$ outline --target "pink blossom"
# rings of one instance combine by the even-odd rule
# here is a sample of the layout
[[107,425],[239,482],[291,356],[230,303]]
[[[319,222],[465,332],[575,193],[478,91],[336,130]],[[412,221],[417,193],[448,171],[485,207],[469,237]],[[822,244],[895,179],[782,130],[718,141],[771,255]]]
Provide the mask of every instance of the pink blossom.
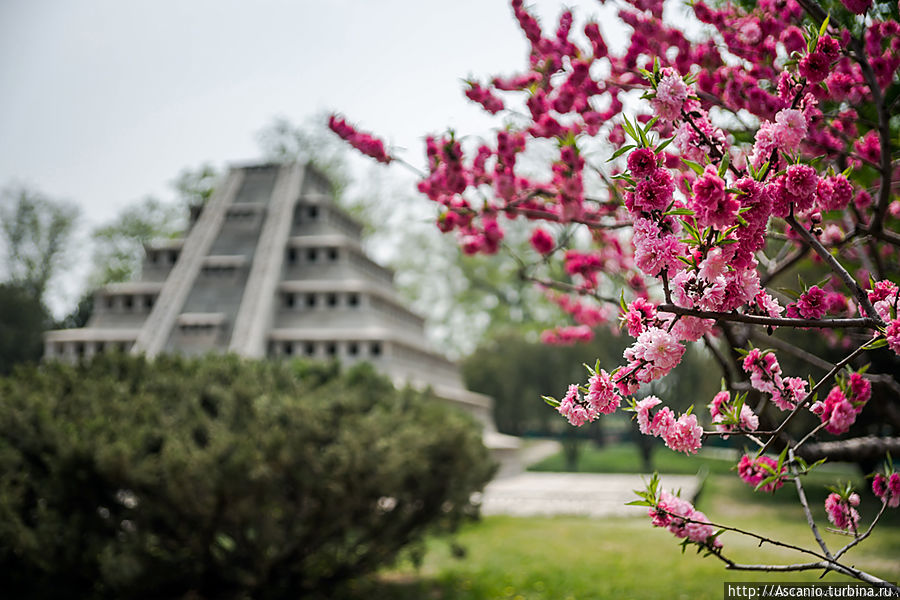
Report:
[[763,290],[760,290],[754,298],[755,307],[764,315],[776,318],[780,317],[784,310],[773,297]]
[[800,61],[798,67],[800,74],[806,78],[809,83],[817,83],[826,79],[830,72],[831,61],[825,53],[816,51],[803,57]]
[[626,325],[629,335],[636,338],[642,333],[651,321],[655,319],[656,315],[656,311],[655,306],[644,299],[639,297],[627,306],[627,312],[623,315],[623,319]]
[[873,129],[868,132],[861,138],[854,142],[854,149],[865,159],[874,164],[880,164],[880,139],[877,130]]
[[799,164],[789,166],[786,171],[785,180],[785,186],[788,192],[801,198],[806,198],[815,193],[817,188],[818,178],[814,169],[808,165]]
[[786,411],[793,410],[799,402],[805,399],[807,395],[807,380],[797,377],[786,377],[781,379],[781,385],[776,390],[772,392],[772,402],[780,409]]
[[844,392],[839,386],[834,386],[824,401],[818,401],[811,407],[811,411],[819,416],[827,431],[835,435],[845,433],[855,421],[858,413],[862,409],[857,410],[848,400]]
[[679,119],[684,102],[690,93],[690,89],[677,72],[673,69],[668,67],[661,70],[661,76],[656,88],[656,96],[650,101],[655,113],[662,119],[671,122]]
[[825,507],[828,519],[832,523],[839,529],[846,531],[856,531],[860,517],[857,511],[854,507],[858,505],[860,500],[858,494],[854,493],[850,495],[848,499],[843,499],[838,493],[832,493],[826,498]]
[[721,247],[714,247],[708,252],[706,257],[699,265],[698,275],[708,282],[712,282],[725,273],[729,265],[728,256],[723,252]]
[[780,471],[776,470],[778,465],[777,460],[767,456],[760,456],[754,459],[745,454],[738,463],[738,473],[741,479],[754,488],[764,480],[773,475],[779,475],[779,477],[760,488],[764,492],[773,492],[783,486],[786,469],[783,465]]
[[485,88],[476,82],[468,82],[470,87],[464,94],[471,100],[482,105],[486,111],[492,114],[496,114],[504,109],[504,105],[501,99],[494,95],[489,88]]
[[869,300],[873,305],[880,318],[886,321],[891,321],[891,308],[896,306],[900,289],[892,282],[888,280],[882,280],[875,283],[873,287],[867,294]]
[[715,548],[721,547],[721,541],[712,537],[715,530],[704,513],[698,511],[687,501],[666,491],[662,490],[654,507],[650,508],[648,512],[654,526],[666,528],[677,537],[682,539],[686,538],[693,542],[706,545]]
[[607,372],[601,369],[600,371],[594,374],[589,378],[588,387],[588,393],[586,397],[587,402],[599,413],[604,414],[611,414],[620,406],[620,400],[615,385]]
[[720,178],[712,165],[708,165],[703,173],[694,184],[692,190],[694,195],[690,203],[690,208],[696,213],[698,224],[703,227],[712,226],[724,228],[730,225],[734,220],[740,205],[738,201],[733,195],[725,193],[725,182]]
[[876,474],[873,480],[872,488],[874,495],[887,504],[888,507],[897,508],[900,504],[900,473],[895,472],[887,476],[880,473]]
[[703,430],[699,424],[695,414],[683,414],[673,423],[671,423],[668,429],[663,435],[666,444],[670,449],[688,454],[695,454],[701,446]]
[[652,176],[658,168],[657,157],[653,150],[649,148],[637,148],[628,155],[627,166],[635,178]]
[[633,209],[637,211],[646,211],[663,210],[671,203],[674,192],[674,182],[668,170],[661,168],[652,170],[648,175],[637,182],[633,194]]
[[363,132],[357,130],[345,120],[335,115],[329,116],[329,128],[361,152],[373,158],[378,161],[386,164],[391,162],[392,158],[385,151],[383,142],[370,134]]
[[[758,417],[746,403],[742,403],[739,415],[735,415],[735,407],[730,401],[730,394],[726,390],[717,394],[708,406],[713,424],[718,432],[727,434],[735,431],[736,424],[743,431],[752,432],[758,429],[759,421]],[[729,437],[725,435],[723,439]]]
[[794,109],[783,109],[776,114],[775,119],[775,125],[773,133],[774,140],[779,148],[785,151],[794,151],[804,139],[807,133],[807,119],[800,110]]
[[667,373],[679,363],[686,348],[681,344],[669,333],[658,327],[649,327],[641,333],[634,344],[624,351],[624,357],[630,361],[643,361],[651,365],[660,372],[659,377]]
[[893,350],[896,354],[900,355],[900,318],[890,321],[885,331],[885,337],[891,350]]
[[872,4],[872,0],[842,0],[845,7],[851,12],[855,14],[864,14],[868,11]]
[[648,275],[656,276],[664,270],[675,272],[679,270],[681,264],[677,257],[684,254],[684,246],[675,235],[663,233],[658,226],[650,220],[642,219],[635,219],[633,240],[635,248],[634,258],[636,266]]
[[578,427],[596,418],[597,414],[584,404],[579,393],[578,386],[574,384],[569,386],[567,393],[557,408],[559,414],[565,416],[571,425]]
[[715,324],[715,321],[711,319],[705,319],[689,316],[682,316],[675,324],[671,331],[672,335],[677,339],[683,341],[697,341],[705,335],[710,332]]
[[650,410],[663,402],[657,397],[652,395],[636,402],[637,417],[640,433],[647,435],[652,435],[650,425],[652,416],[651,415]]
[[545,255],[550,253],[555,246],[555,243],[552,236],[543,229],[538,227],[534,229],[530,239],[530,243],[535,250],[541,254]]
[[754,348],[749,351],[742,364],[744,371],[750,374],[751,385],[756,389],[763,392],[772,393],[781,387],[781,368],[773,352],[762,353],[758,348]]
[[789,54],[796,51],[798,52],[806,48],[806,43],[804,39],[802,30],[796,26],[792,25],[785,28],[780,34],[779,39],[784,44],[785,48]]
[[820,319],[825,315],[826,309],[826,294],[824,290],[815,285],[804,292],[796,302],[788,306],[788,316],[796,316],[791,313],[795,310],[800,317],[808,319]]

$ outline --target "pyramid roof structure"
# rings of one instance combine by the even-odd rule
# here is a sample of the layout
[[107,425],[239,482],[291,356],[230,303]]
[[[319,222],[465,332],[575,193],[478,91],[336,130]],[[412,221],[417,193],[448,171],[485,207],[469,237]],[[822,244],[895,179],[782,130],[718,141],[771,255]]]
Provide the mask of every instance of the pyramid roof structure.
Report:
[[457,365],[430,347],[425,335],[424,320],[400,302],[393,284],[393,272],[371,260],[361,246],[362,226],[334,202],[331,183],[310,164],[250,164],[231,168],[207,203],[193,214],[185,237],[148,243],[139,280],[106,285],[95,292],[93,314],[84,328],[46,332],[44,359],[76,360],[112,350],[155,356],[160,353],[202,354],[225,351],[252,358],[297,357],[338,360],[345,365],[367,360],[397,384],[432,388],[438,396],[474,414],[484,425],[492,446],[509,444],[494,430],[489,397],[466,390]]

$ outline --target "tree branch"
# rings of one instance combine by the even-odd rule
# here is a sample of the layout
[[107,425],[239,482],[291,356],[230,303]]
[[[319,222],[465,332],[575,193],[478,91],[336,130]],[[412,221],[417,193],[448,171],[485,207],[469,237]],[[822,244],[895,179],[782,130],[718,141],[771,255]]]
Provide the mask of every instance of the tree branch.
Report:
[[869,317],[879,326],[884,326],[884,323],[877,313],[869,300],[867,295],[844,267],[806,228],[798,223],[792,214],[784,219],[806,242],[831,268],[834,273],[841,279],[849,291],[853,293],[858,303]]
[[671,313],[686,316],[691,316],[722,321],[737,322],[767,326],[804,327],[827,328],[832,329],[855,328],[862,328],[877,329],[877,323],[872,319],[867,317],[853,318],[819,319],[801,319],[763,316],[759,315],[750,315],[739,313],[726,313],[685,308],[670,304],[662,304],[657,307],[658,311]]

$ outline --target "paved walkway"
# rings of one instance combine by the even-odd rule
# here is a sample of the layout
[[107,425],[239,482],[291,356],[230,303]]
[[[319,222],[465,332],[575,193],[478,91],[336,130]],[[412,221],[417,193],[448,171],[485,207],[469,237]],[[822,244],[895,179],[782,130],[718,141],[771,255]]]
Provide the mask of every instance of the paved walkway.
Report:
[[[492,481],[485,489],[481,512],[485,515],[500,514],[518,516],[574,515],[596,517],[623,516],[646,516],[646,507],[624,506],[628,502],[638,499],[632,490],[643,489],[650,476],[634,474],[597,474],[526,472],[521,474]],[[698,478],[694,476],[661,475],[661,485],[665,490],[680,489],[682,497],[690,499],[697,493]]]

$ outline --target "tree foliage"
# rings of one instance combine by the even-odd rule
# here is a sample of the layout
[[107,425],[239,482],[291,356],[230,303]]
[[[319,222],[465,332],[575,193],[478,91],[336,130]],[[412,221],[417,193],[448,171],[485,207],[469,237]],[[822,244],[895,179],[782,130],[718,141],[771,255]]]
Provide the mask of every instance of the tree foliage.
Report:
[[38,302],[42,302],[48,285],[64,262],[66,249],[78,216],[78,210],[67,203],[49,198],[39,192],[22,187],[7,187],[0,195],[0,233],[2,237],[5,265],[5,276],[7,280],[23,288]]
[[75,366],[53,363],[20,371],[0,383],[0,586],[9,597],[56,598],[282,598],[328,588],[384,565],[431,527],[453,527],[474,510],[469,496],[485,484],[493,469],[474,420],[412,390],[399,391],[365,365],[342,374],[333,366],[246,361],[233,356],[192,359],[161,355],[156,360],[108,354]]
[[41,359],[43,349],[42,333],[48,325],[50,319],[44,306],[32,296],[32,290],[12,283],[1,283],[0,288],[0,376],[10,373],[15,365],[28,361],[35,362]]
[[91,235],[94,243],[93,256],[93,271],[88,284],[92,288],[109,283],[128,281],[138,277],[145,252],[145,245],[155,239],[172,238],[183,231],[185,208],[173,203],[165,203],[153,197],[148,197],[123,209],[114,220],[95,229]]

